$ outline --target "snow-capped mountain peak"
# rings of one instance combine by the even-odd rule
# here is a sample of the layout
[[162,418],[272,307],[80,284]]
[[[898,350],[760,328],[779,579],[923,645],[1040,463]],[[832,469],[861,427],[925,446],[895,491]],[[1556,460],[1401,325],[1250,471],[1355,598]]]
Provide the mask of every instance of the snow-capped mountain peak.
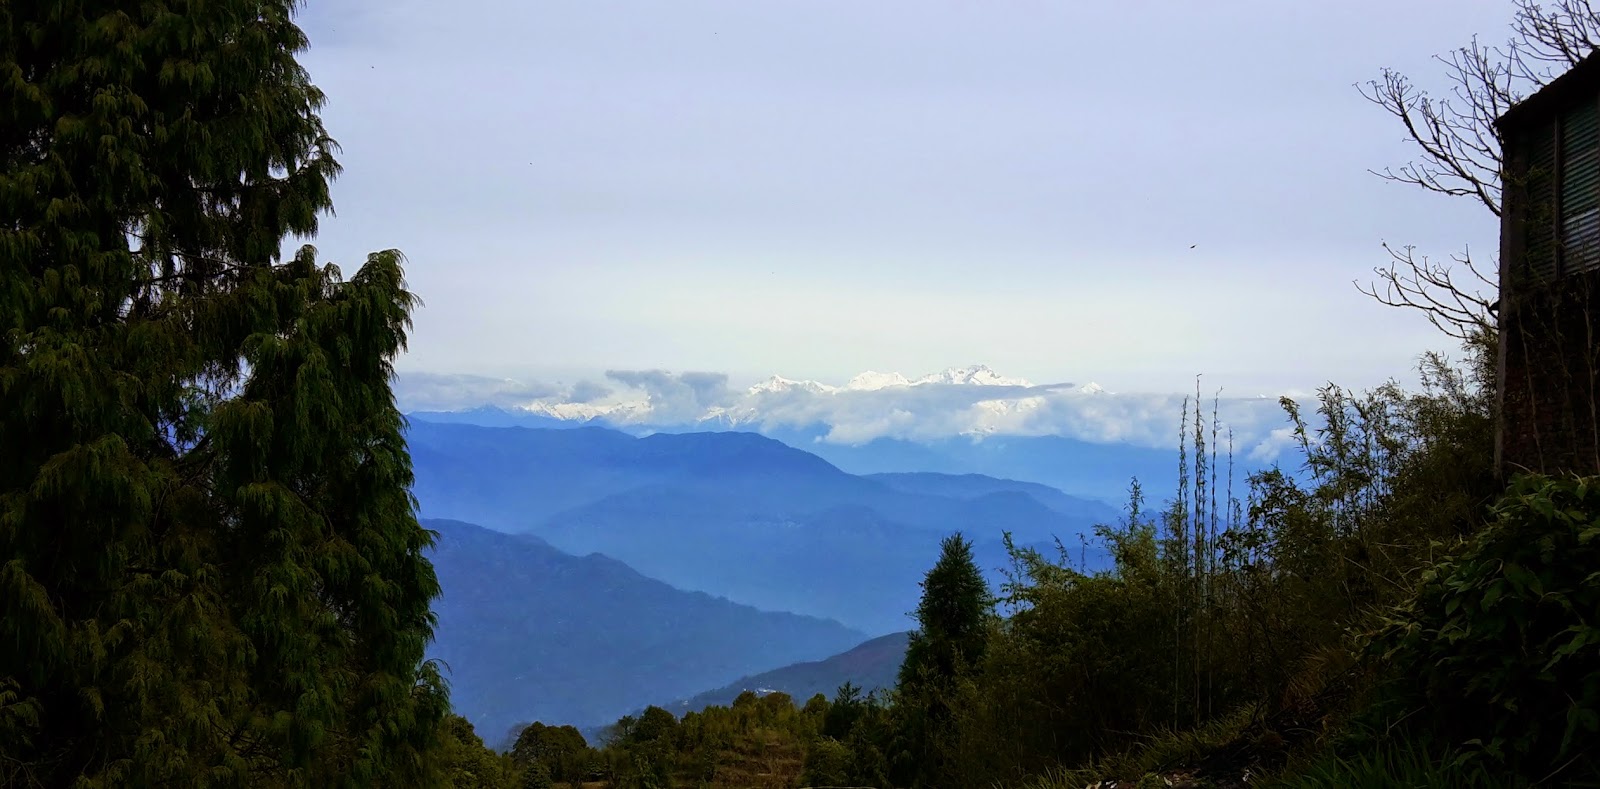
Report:
[[[1158,423],[1166,413],[1181,410],[1183,396],[1163,393],[1118,393],[1092,383],[1050,383],[1032,386],[1028,380],[1003,376],[986,365],[971,365],[913,378],[894,372],[866,371],[839,385],[775,375],[743,387],[729,387],[727,379],[687,378],[658,370],[612,375],[601,396],[592,396],[596,387],[564,387],[560,391],[479,377],[464,377],[464,385],[487,387],[489,399],[528,413],[573,422],[597,421],[618,428],[659,429],[670,427],[787,431],[829,444],[863,444],[882,437],[917,441],[956,437],[1059,435],[1094,442],[1133,442],[1160,448],[1169,437]],[[1282,416],[1273,396],[1224,400],[1228,424],[1250,453],[1274,458],[1283,444],[1272,431]],[[422,394],[432,397],[440,382],[427,381]],[[526,401],[518,390],[540,394]]]
[[797,389],[819,394],[837,392],[837,387],[810,380],[798,380],[788,379],[782,376],[775,375],[752,386],[747,392],[752,395],[790,391]]
[[912,385],[911,381],[899,373],[882,373],[870,370],[855,376],[845,385],[845,389],[855,391],[873,391],[893,387],[902,387]]
[[539,400],[523,406],[525,410],[533,414],[569,421],[584,421],[606,418],[621,418],[648,413],[650,405],[646,402],[631,402],[600,404],[554,402]]
[[[1002,376],[984,364],[964,367],[955,367],[914,379],[897,372],[866,371],[853,377],[842,387],[805,379],[799,380],[773,375],[722,401],[699,404],[700,411],[689,417],[694,422],[738,425],[762,420],[766,410],[801,395],[826,396],[854,393],[861,397],[872,392],[894,397],[896,389],[906,391],[923,387],[960,386],[1032,387],[1027,380]],[[582,421],[602,419],[625,423],[642,423],[660,417],[658,394],[645,393],[643,399],[625,394],[602,401],[577,403],[551,398],[542,398],[521,406],[529,413],[565,420]],[[1020,404],[1013,399],[986,402],[981,408],[1011,412]],[[1020,405],[1024,410],[1035,406],[1032,402]]]
[[974,365],[966,367],[951,367],[939,373],[927,375],[912,382],[913,385],[935,384],[960,385],[1009,386],[1029,387],[1031,383],[1023,379],[1002,376],[986,365]]
[[750,396],[798,390],[819,394],[833,394],[841,392],[868,392],[888,389],[929,385],[968,385],[1030,387],[1031,383],[1023,379],[1002,376],[986,365],[973,365],[965,367],[957,367],[911,379],[898,372],[865,371],[853,377],[841,387],[810,380],[796,380],[774,375],[750,387],[747,391]]

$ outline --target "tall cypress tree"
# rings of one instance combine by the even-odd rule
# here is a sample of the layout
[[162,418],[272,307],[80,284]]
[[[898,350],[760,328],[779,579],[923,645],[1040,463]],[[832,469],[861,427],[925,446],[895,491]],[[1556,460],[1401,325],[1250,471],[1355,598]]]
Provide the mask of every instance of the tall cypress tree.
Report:
[[899,672],[901,686],[914,685],[926,679],[951,679],[973,667],[982,659],[987,640],[989,623],[993,613],[993,601],[985,581],[973,557],[971,543],[958,533],[944,539],[941,544],[941,555],[922,583],[923,593],[915,613],[920,627],[910,635],[906,657]]
[[898,784],[922,787],[962,786],[962,777],[953,775],[947,758],[954,730],[952,705],[960,680],[979,666],[986,649],[994,602],[972,554],[972,544],[958,533],[942,540],[940,557],[922,582],[923,593],[916,611],[919,628],[911,633],[896,687],[896,710],[899,720],[899,747],[893,776]]
[[339,165],[318,114],[323,98],[295,59],[308,42],[293,22],[295,0],[66,0],[0,3],[0,786],[409,786],[430,783],[427,752],[447,704],[439,676],[423,659],[437,585],[410,494],[411,470],[390,388],[391,360],[403,347],[413,298],[404,285],[399,252],[377,252],[348,280],[305,248],[284,260],[285,237],[314,234]]

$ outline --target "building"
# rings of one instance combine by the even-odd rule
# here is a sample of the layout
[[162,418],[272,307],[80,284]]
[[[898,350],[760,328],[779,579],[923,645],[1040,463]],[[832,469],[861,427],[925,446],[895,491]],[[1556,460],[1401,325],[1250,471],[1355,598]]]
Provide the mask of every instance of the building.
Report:
[[1496,466],[1504,476],[1521,472],[1600,474],[1600,411],[1595,399],[1600,368],[1600,55],[1596,53],[1497,119],[1504,152],[1499,314],[1500,340],[1498,367],[1499,419],[1496,440]]

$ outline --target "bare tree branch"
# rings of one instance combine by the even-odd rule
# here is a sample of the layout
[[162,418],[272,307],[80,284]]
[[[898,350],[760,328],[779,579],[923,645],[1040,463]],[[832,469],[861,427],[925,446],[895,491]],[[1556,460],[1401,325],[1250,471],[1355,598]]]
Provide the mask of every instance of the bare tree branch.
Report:
[[1415,86],[1405,75],[1386,68],[1381,77],[1360,88],[1362,95],[1394,116],[1404,126],[1408,139],[1420,150],[1421,156],[1410,163],[1373,172],[1381,177],[1451,196],[1473,196],[1498,217],[1500,210],[1501,142],[1492,121],[1520,99],[1524,86],[1509,62],[1474,40],[1470,45],[1435,59],[1444,65],[1450,92],[1441,98]]
[[[1496,325],[1492,297],[1484,294],[1481,288],[1488,288],[1492,294],[1497,284],[1477,268],[1468,251],[1453,257],[1454,267],[1416,254],[1414,247],[1393,248],[1386,243],[1384,248],[1392,258],[1387,266],[1374,268],[1376,280],[1365,285],[1356,282],[1357,290],[1386,305],[1418,310],[1440,331],[1464,343],[1483,332],[1493,332]],[[1457,266],[1477,279],[1479,283],[1457,283],[1454,272]]]
[[[1476,40],[1435,60],[1443,66],[1444,90],[1435,94],[1416,86],[1406,75],[1384,68],[1380,78],[1358,87],[1363,96],[1396,118],[1418,156],[1406,164],[1371,171],[1380,177],[1449,196],[1473,198],[1498,218],[1502,209],[1502,142],[1494,121],[1522,100],[1600,48],[1600,18],[1591,0],[1516,0],[1510,38],[1500,47],[1488,47]],[[1453,266],[1420,256],[1409,246],[1397,249],[1384,245],[1392,261],[1375,269],[1376,280],[1357,289],[1386,305],[1420,310],[1432,324],[1451,337],[1464,341],[1496,332],[1497,280],[1476,268],[1469,253],[1452,256]],[[1458,284],[1452,271],[1464,269],[1472,276]]]
[[1516,0],[1517,10],[1513,24],[1514,36],[1523,45],[1529,64],[1544,64],[1546,68],[1539,84],[1547,83],[1552,76],[1548,70],[1551,66],[1566,70],[1600,47],[1600,20],[1589,0],[1558,0],[1547,9],[1535,0]]

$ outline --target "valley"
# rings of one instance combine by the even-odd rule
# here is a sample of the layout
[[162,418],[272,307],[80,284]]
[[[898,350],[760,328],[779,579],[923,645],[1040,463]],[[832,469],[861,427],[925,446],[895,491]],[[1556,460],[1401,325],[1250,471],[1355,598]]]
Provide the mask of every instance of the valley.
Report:
[[412,415],[407,433],[424,524],[441,535],[431,555],[443,588],[436,641],[429,654],[449,665],[453,702],[491,741],[518,724],[539,720],[598,727],[652,699],[682,709],[727,702],[744,690],[777,690],[800,698],[831,693],[847,681],[870,690],[892,683],[922,575],[937,556],[940,538],[958,531],[967,532],[992,587],[998,589],[1009,564],[1002,535],[1052,554],[1058,538],[1084,566],[1105,567],[1105,549],[1082,540],[1097,524],[1115,521],[1118,512],[1104,502],[1070,495],[1038,483],[920,471],[856,475],[769,437],[737,432],[658,434],[642,437],[595,426],[556,428],[510,426],[495,412]]

